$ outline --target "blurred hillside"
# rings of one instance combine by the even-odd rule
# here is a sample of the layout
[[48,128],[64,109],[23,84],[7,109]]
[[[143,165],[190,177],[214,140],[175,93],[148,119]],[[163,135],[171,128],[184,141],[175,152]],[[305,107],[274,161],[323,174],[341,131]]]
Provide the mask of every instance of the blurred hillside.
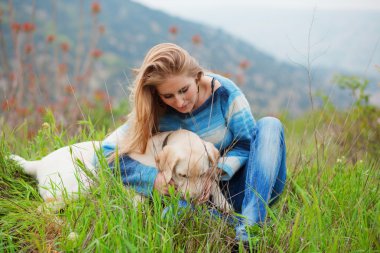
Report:
[[[242,40],[234,37],[224,31],[184,20],[144,6],[134,2],[118,0],[98,1],[100,9],[95,21],[90,7],[93,2],[85,1],[67,0],[63,2],[55,1],[35,1],[35,8],[31,8],[32,3],[19,0],[14,2],[14,18],[19,22],[34,22],[37,28],[34,37],[35,41],[36,63],[43,62],[44,53],[38,53],[46,51],[46,38],[51,34],[55,34],[57,43],[66,43],[70,48],[65,56],[69,66],[67,72],[69,79],[76,80],[74,63],[77,58],[85,54],[86,49],[93,48],[95,24],[102,28],[102,36],[97,40],[96,45],[100,57],[94,63],[94,70],[88,82],[92,87],[107,87],[111,95],[124,100],[127,95],[127,87],[133,79],[131,69],[138,67],[148,49],[155,44],[168,41],[177,43],[188,50],[206,68],[228,76],[235,80],[242,88],[250,101],[254,112],[261,114],[277,113],[281,111],[288,111],[294,115],[302,113],[310,108],[308,74],[304,66],[293,65],[279,61],[269,55],[258,50],[253,46]],[[312,91],[324,90],[327,95],[343,96],[341,92],[332,87],[330,83],[333,73],[325,69],[318,69],[312,68]],[[5,30],[5,40],[10,41],[10,33]],[[7,9],[7,3],[1,3],[1,9]],[[6,17],[3,21],[8,26]],[[339,97],[340,102],[346,100]]]

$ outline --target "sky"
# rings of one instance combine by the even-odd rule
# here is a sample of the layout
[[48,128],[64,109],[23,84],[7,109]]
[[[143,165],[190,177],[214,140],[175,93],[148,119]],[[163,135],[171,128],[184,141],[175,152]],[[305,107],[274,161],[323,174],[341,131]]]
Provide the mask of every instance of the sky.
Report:
[[275,6],[276,8],[297,9],[308,9],[316,7],[319,9],[330,10],[380,10],[380,0],[217,0],[219,1],[211,0],[139,0],[133,0],[142,3],[152,7],[167,11],[174,14],[176,13],[180,16],[194,17],[194,19],[198,19],[197,13],[190,13],[188,8],[194,9],[213,8],[221,8],[237,6],[248,8],[261,7],[272,8]]
[[312,53],[318,59],[313,63],[326,67],[341,67],[347,70],[367,74],[369,66],[371,71],[377,75],[378,71],[374,70],[373,64],[380,64],[380,0],[190,0],[133,0],[154,9],[160,10],[174,16],[208,25],[215,28],[220,28],[250,43],[259,49],[282,61],[301,63],[308,47],[309,30],[312,34],[311,39]]

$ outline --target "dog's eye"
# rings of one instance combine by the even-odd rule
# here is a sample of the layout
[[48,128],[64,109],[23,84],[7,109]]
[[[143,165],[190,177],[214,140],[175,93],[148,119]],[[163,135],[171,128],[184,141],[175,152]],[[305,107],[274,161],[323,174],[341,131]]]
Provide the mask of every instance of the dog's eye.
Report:
[[186,177],[186,175],[182,174],[177,174],[181,177]]

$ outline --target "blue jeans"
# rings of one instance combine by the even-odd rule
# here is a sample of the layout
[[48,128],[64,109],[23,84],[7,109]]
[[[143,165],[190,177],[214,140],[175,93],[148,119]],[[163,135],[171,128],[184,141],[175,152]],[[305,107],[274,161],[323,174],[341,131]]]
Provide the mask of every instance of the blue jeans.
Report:
[[224,181],[220,182],[220,186],[227,199],[233,206],[236,212],[241,213],[244,217],[243,222],[236,226],[236,235],[238,240],[248,240],[247,234],[245,228],[252,225],[263,223],[267,213],[266,208],[277,199],[284,189],[286,178],[286,150],[283,127],[281,123],[278,119],[271,117],[266,117],[259,120],[252,134],[249,159],[246,165],[239,170],[229,181]]

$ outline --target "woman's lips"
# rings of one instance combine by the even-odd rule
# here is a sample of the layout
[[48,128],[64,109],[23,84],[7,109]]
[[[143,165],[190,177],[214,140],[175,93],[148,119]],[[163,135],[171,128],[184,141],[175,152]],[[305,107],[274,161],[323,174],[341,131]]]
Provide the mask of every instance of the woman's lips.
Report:
[[180,107],[179,110],[182,111],[186,110],[188,106],[188,103],[187,105]]

